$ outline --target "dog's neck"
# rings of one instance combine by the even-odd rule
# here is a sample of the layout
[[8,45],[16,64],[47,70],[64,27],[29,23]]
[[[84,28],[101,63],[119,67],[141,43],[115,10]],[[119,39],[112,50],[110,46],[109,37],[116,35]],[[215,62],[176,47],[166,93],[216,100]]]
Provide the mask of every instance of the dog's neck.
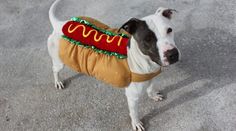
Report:
[[128,48],[127,51],[128,51],[127,54],[128,58],[127,59],[130,70],[135,73],[144,74],[151,73],[155,72],[160,69],[160,65],[159,65],[151,60],[149,56],[143,54],[139,48],[137,43],[135,39],[132,37],[131,36],[130,43],[130,47],[126,47]]

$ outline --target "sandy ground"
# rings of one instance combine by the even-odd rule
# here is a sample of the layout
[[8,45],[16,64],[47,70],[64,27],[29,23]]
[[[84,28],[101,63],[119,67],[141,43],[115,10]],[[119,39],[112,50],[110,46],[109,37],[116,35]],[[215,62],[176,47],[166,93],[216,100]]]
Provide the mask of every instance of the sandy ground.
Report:
[[[165,101],[157,103],[144,96],[140,103],[140,115],[148,131],[236,131],[236,7],[236,0],[230,0],[123,0],[65,0],[59,4],[57,11],[57,16],[61,19],[68,19],[72,16],[86,15],[94,17],[114,27],[118,27],[124,23],[129,17],[136,17],[140,18],[152,13],[160,6],[174,8],[178,11],[173,20],[176,29],[175,40],[182,53],[182,61],[168,68],[155,80],[156,90],[163,92],[167,99]],[[74,72],[66,68],[62,71],[62,76],[66,83],[67,87],[65,90],[57,90],[54,88],[53,79],[51,68],[51,61],[48,55],[46,45],[47,36],[51,33],[51,27],[48,18],[48,11],[53,0],[0,0],[0,118],[0,131],[14,131],[33,130],[38,131],[49,130],[98,131],[129,131],[131,128],[126,99],[122,89],[115,89],[92,78]]]

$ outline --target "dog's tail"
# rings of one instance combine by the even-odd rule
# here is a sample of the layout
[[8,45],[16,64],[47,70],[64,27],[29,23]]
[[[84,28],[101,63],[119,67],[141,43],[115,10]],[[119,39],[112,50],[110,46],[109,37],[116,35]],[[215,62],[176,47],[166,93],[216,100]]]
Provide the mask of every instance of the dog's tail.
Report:
[[56,18],[55,13],[56,7],[59,2],[60,1],[62,0],[56,0],[51,6],[49,10],[49,19],[52,25],[54,30],[59,29],[59,28],[64,22],[59,20],[59,19]]

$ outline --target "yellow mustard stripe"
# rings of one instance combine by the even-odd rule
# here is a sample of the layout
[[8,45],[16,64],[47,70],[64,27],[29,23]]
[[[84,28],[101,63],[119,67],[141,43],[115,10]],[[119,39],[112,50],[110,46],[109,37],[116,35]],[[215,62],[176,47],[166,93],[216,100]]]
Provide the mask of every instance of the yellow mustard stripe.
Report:
[[68,32],[71,33],[72,33],[80,27],[84,28],[83,29],[83,35],[82,33],[83,37],[87,38],[92,32],[95,32],[94,39],[97,43],[98,42],[101,40],[102,36],[105,36],[103,35],[108,36],[106,38],[106,42],[109,43],[111,43],[116,37],[120,37],[118,42],[118,46],[120,46],[122,38],[121,36],[115,36],[111,39],[110,40],[110,36],[105,34],[100,35],[97,39],[98,31],[93,29],[91,30],[86,34],[85,33],[86,27],[83,25],[78,25],[72,29],[71,30],[71,26],[74,24],[70,24],[69,29],[68,27]]

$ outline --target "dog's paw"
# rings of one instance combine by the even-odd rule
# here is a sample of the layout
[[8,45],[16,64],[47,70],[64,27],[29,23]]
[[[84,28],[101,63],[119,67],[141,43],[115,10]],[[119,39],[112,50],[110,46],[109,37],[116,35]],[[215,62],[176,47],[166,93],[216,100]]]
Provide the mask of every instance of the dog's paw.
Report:
[[155,101],[162,101],[164,98],[162,94],[158,92],[155,93],[155,94],[148,96]]
[[60,81],[55,81],[55,88],[60,89],[64,89],[64,84]]
[[145,129],[142,122],[140,121],[136,121],[132,122],[132,127],[134,131],[145,131]]

